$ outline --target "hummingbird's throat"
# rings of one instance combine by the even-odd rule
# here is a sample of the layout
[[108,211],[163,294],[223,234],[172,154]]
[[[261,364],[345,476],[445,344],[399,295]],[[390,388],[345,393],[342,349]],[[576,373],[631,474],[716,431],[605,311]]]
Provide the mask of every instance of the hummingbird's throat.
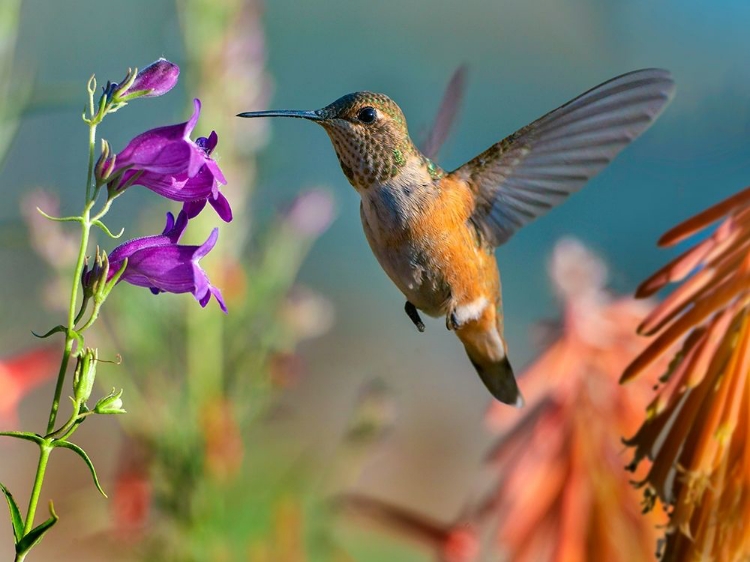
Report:
[[399,140],[374,134],[355,134],[351,131],[336,127],[325,127],[333,145],[342,170],[349,181],[356,189],[361,190],[390,182],[409,167],[423,168],[432,179],[436,179],[442,175],[442,171],[428,159],[422,155],[409,139]]

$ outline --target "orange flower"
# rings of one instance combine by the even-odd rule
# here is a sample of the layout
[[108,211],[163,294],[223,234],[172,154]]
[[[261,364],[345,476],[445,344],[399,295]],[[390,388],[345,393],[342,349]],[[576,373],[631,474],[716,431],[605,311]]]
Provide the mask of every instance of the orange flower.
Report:
[[42,348],[23,353],[4,360],[0,360],[0,422],[4,429],[17,424],[17,408],[21,399],[33,389],[49,379],[53,378],[57,371],[60,358],[58,351],[48,348]]
[[634,467],[646,456],[654,462],[643,482],[647,509],[658,499],[671,507],[663,559],[679,561],[695,559],[722,562],[750,558],[750,449],[750,385],[746,384],[750,365],[750,194],[750,187],[671,229],[658,241],[661,246],[674,245],[718,220],[724,218],[713,234],[679,256],[644,282],[635,294],[640,297],[651,295],[669,283],[684,280],[641,324],[639,332],[646,335],[659,334],[653,343],[624,371],[623,382],[633,379],[669,352],[673,344],[682,340],[682,347],[674,357],[662,379],[663,384],[648,408],[645,422],[628,444],[635,448]]
[[[589,561],[627,562],[653,559],[656,542],[655,520],[641,517],[638,496],[625,472],[620,439],[636,428],[651,387],[645,382],[621,390],[617,381],[624,367],[646,343],[633,332],[650,307],[628,298],[613,298],[605,292],[606,266],[577,241],[561,241],[555,249],[550,267],[551,278],[564,306],[564,315],[557,339],[522,375],[528,406],[520,412],[494,402],[488,413],[488,425],[502,435],[488,458],[501,474],[497,487],[479,511],[494,512],[499,519],[498,544],[512,562]],[[652,368],[653,377],[665,367],[658,364]]]

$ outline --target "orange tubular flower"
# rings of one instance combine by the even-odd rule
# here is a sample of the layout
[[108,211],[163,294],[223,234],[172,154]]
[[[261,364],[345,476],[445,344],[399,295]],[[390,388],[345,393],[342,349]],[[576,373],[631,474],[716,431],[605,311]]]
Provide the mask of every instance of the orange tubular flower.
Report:
[[556,246],[550,266],[552,280],[564,305],[564,318],[553,343],[523,374],[520,383],[529,404],[520,412],[495,402],[488,412],[488,424],[501,435],[488,460],[501,473],[497,487],[479,510],[495,513],[499,519],[498,544],[512,562],[578,562],[593,561],[628,562],[654,559],[657,538],[656,519],[641,517],[638,494],[622,466],[626,463],[620,438],[635,431],[651,392],[651,385],[667,364],[653,365],[651,384],[646,379],[623,390],[617,383],[624,367],[647,343],[634,332],[651,307],[628,298],[614,298],[605,291],[606,267],[577,241],[563,241]]
[[643,482],[647,510],[658,499],[671,507],[663,556],[668,561],[698,560],[724,562],[749,559],[750,555],[750,450],[750,387],[747,383],[750,363],[750,187],[691,218],[666,233],[659,241],[659,246],[671,246],[698,232],[720,219],[724,219],[712,235],[685,252],[649,278],[639,288],[636,297],[649,296],[668,284],[686,279],[641,324],[638,331],[644,335],[659,334],[655,341],[623,372],[622,383],[633,379],[666,354],[674,343],[682,341],[682,345],[662,379],[663,384],[648,408],[645,422],[628,444],[635,448],[634,468],[645,456],[654,462]]

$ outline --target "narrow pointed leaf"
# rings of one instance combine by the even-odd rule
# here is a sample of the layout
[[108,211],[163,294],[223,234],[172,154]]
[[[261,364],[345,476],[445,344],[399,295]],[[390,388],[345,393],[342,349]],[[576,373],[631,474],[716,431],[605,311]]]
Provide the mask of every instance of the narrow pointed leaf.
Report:
[[4,436],[16,438],[31,441],[38,444],[42,444],[44,442],[44,438],[40,435],[29,432],[13,431],[0,431],[0,436]]
[[44,522],[33,529],[25,536],[20,540],[16,546],[16,550],[17,554],[22,554],[26,553],[37,544],[40,542],[44,535],[59,519],[55,511],[51,500],[49,506],[50,513],[50,517]]
[[95,485],[98,491],[106,498],[108,497],[101,487],[95,468],[91,460],[85,451],[77,445],[66,441],[55,441],[53,446],[69,449],[77,453],[84,461],[90,469]]
[[4,485],[0,483],[0,488],[5,496],[8,504],[15,538],[15,544],[18,544],[23,535],[24,523],[19,508],[10,492]]
[[66,330],[66,326],[58,325],[50,330],[44,334],[41,335],[36,333],[32,331],[32,334],[36,337],[40,339],[44,339],[56,333],[63,332],[67,331]]

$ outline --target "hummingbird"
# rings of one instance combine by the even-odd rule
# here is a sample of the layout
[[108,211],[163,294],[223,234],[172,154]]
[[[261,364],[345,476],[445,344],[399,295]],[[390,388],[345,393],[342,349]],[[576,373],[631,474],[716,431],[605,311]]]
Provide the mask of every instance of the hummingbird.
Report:
[[344,175],[361,197],[360,217],[368,245],[387,275],[406,298],[405,312],[420,332],[426,329],[418,311],[432,317],[444,317],[447,329],[455,332],[484,385],[497,400],[520,408],[524,403],[509,360],[504,330],[500,276],[494,251],[523,226],[558,205],[600,171],[653,123],[674,95],[674,83],[668,70],[642,69],[618,76],[584,93],[501,140],[453,171],[446,172],[418,149],[410,137],[402,109],[386,95],[367,91],[351,93],[318,110],[276,110],[239,113],[239,118],[285,117],[306,119],[322,126],[331,140]]

